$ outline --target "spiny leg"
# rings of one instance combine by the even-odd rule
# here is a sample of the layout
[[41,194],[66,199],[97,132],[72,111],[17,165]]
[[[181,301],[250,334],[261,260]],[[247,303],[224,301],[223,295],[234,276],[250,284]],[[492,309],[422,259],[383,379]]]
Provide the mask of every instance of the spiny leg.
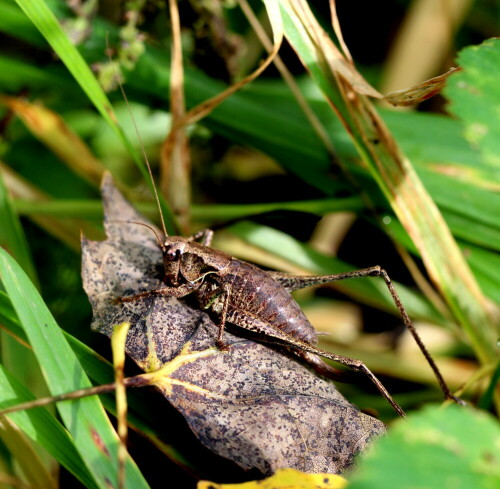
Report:
[[[360,372],[369,378],[383,396],[401,417],[405,417],[405,412],[393,398],[381,382],[364,363],[359,360],[332,353],[322,350],[311,344],[302,341],[279,329],[273,328],[269,325],[273,332],[268,330],[261,336],[261,341],[280,345],[294,350],[317,370],[321,363],[320,359],[311,357],[308,353],[313,356],[320,356],[341,364],[349,368],[355,372]],[[343,381],[350,381],[347,375],[343,375],[340,371],[325,364],[327,367],[321,366],[320,373],[334,380]]]
[[216,344],[220,350],[225,350],[228,346],[223,338],[229,305],[229,299],[231,291],[231,284],[224,284],[204,296],[199,296],[198,299],[201,309],[208,309],[218,300],[222,303],[222,307],[219,318],[219,329]]
[[356,372],[360,372],[367,376],[394,409],[401,417],[405,417],[406,415],[402,408],[394,400],[382,383],[371,371],[364,363],[359,360],[330,353],[318,349],[320,353],[319,354],[348,367]]
[[389,276],[385,270],[379,266],[375,266],[369,268],[329,275],[309,276],[292,276],[279,272],[271,272],[272,276],[279,282],[289,291],[291,291],[310,286],[341,280],[353,278],[372,277],[382,277],[401,316],[405,326],[410,332],[437,378],[439,385],[446,399],[451,400],[459,404],[464,404],[464,402],[452,394],[433,358],[430,354],[418,333],[406,311],[398,294]]

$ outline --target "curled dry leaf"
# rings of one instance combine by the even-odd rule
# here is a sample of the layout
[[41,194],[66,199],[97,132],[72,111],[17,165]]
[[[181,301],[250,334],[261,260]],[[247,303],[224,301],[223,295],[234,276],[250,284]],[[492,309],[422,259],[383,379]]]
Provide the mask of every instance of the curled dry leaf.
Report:
[[114,325],[128,320],[132,325],[126,343],[126,352],[146,372],[162,371],[156,376],[156,385],[172,405],[182,413],[191,429],[203,444],[214,452],[233,461],[245,469],[257,468],[266,475],[286,466],[314,473],[341,473],[352,465],[354,455],[365,448],[370,439],[384,432],[385,428],[381,422],[360,412],[339,394],[332,383],[319,378],[284,351],[278,351],[257,342],[226,333],[225,340],[230,346],[225,352],[214,348],[218,328],[206,313],[191,306],[189,301],[154,294],[135,302],[115,303],[116,298],[162,287],[161,253],[152,232],[146,227],[122,221],[146,222],[117,191],[109,174],[103,182],[103,194],[107,240],[102,242],[83,241],[82,271],[84,286],[93,308],[93,329],[109,336]]
[[445,73],[427,80],[419,84],[405,89],[392,92],[385,95],[384,99],[391,104],[395,106],[409,106],[416,105],[438,94],[442,90],[451,74],[452,74],[463,69],[460,67],[452,67]]

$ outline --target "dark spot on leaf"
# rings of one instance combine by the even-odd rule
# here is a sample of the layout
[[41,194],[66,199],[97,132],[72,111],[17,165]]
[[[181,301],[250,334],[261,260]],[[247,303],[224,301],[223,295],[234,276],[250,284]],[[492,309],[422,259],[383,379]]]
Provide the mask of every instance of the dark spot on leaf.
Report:
[[110,489],[116,489],[115,487],[110,480],[106,477],[105,478],[105,482],[106,486]]
[[484,452],[483,454],[482,452],[482,457],[486,462],[491,463],[496,462],[497,460],[497,458],[493,453],[489,452]]
[[93,442],[94,442],[97,447],[102,453],[108,457],[110,457],[110,454],[101,437],[97,431],[94,427],[90,427],[91,434]]

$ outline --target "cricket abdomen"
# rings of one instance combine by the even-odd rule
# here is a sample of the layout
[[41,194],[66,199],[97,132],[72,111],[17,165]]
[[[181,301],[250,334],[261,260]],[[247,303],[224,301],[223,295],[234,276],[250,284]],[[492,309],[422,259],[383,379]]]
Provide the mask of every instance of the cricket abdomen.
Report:
[[316,344],[317,340],[316,332],[292,296],[274,279],[264,271],[253,265],[239,260],[233,259],[224,274],[224,281],[231,285],[227,320],[232,323],[244,328],[268,335],[273,337],[273,330],[281,331],[308,344]]

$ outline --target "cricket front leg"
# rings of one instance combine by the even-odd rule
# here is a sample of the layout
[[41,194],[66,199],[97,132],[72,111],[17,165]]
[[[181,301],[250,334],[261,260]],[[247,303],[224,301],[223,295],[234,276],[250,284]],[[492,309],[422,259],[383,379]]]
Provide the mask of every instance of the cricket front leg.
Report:
[[162,295],[179,298],[186,296],[194,291],[196,289],[190,284],[185,284],[175,287],[163,287],[147,291],[137,294],[130,296],[117,297],[113,300],[117,303],[134,302],[138,300],[156,295]]

